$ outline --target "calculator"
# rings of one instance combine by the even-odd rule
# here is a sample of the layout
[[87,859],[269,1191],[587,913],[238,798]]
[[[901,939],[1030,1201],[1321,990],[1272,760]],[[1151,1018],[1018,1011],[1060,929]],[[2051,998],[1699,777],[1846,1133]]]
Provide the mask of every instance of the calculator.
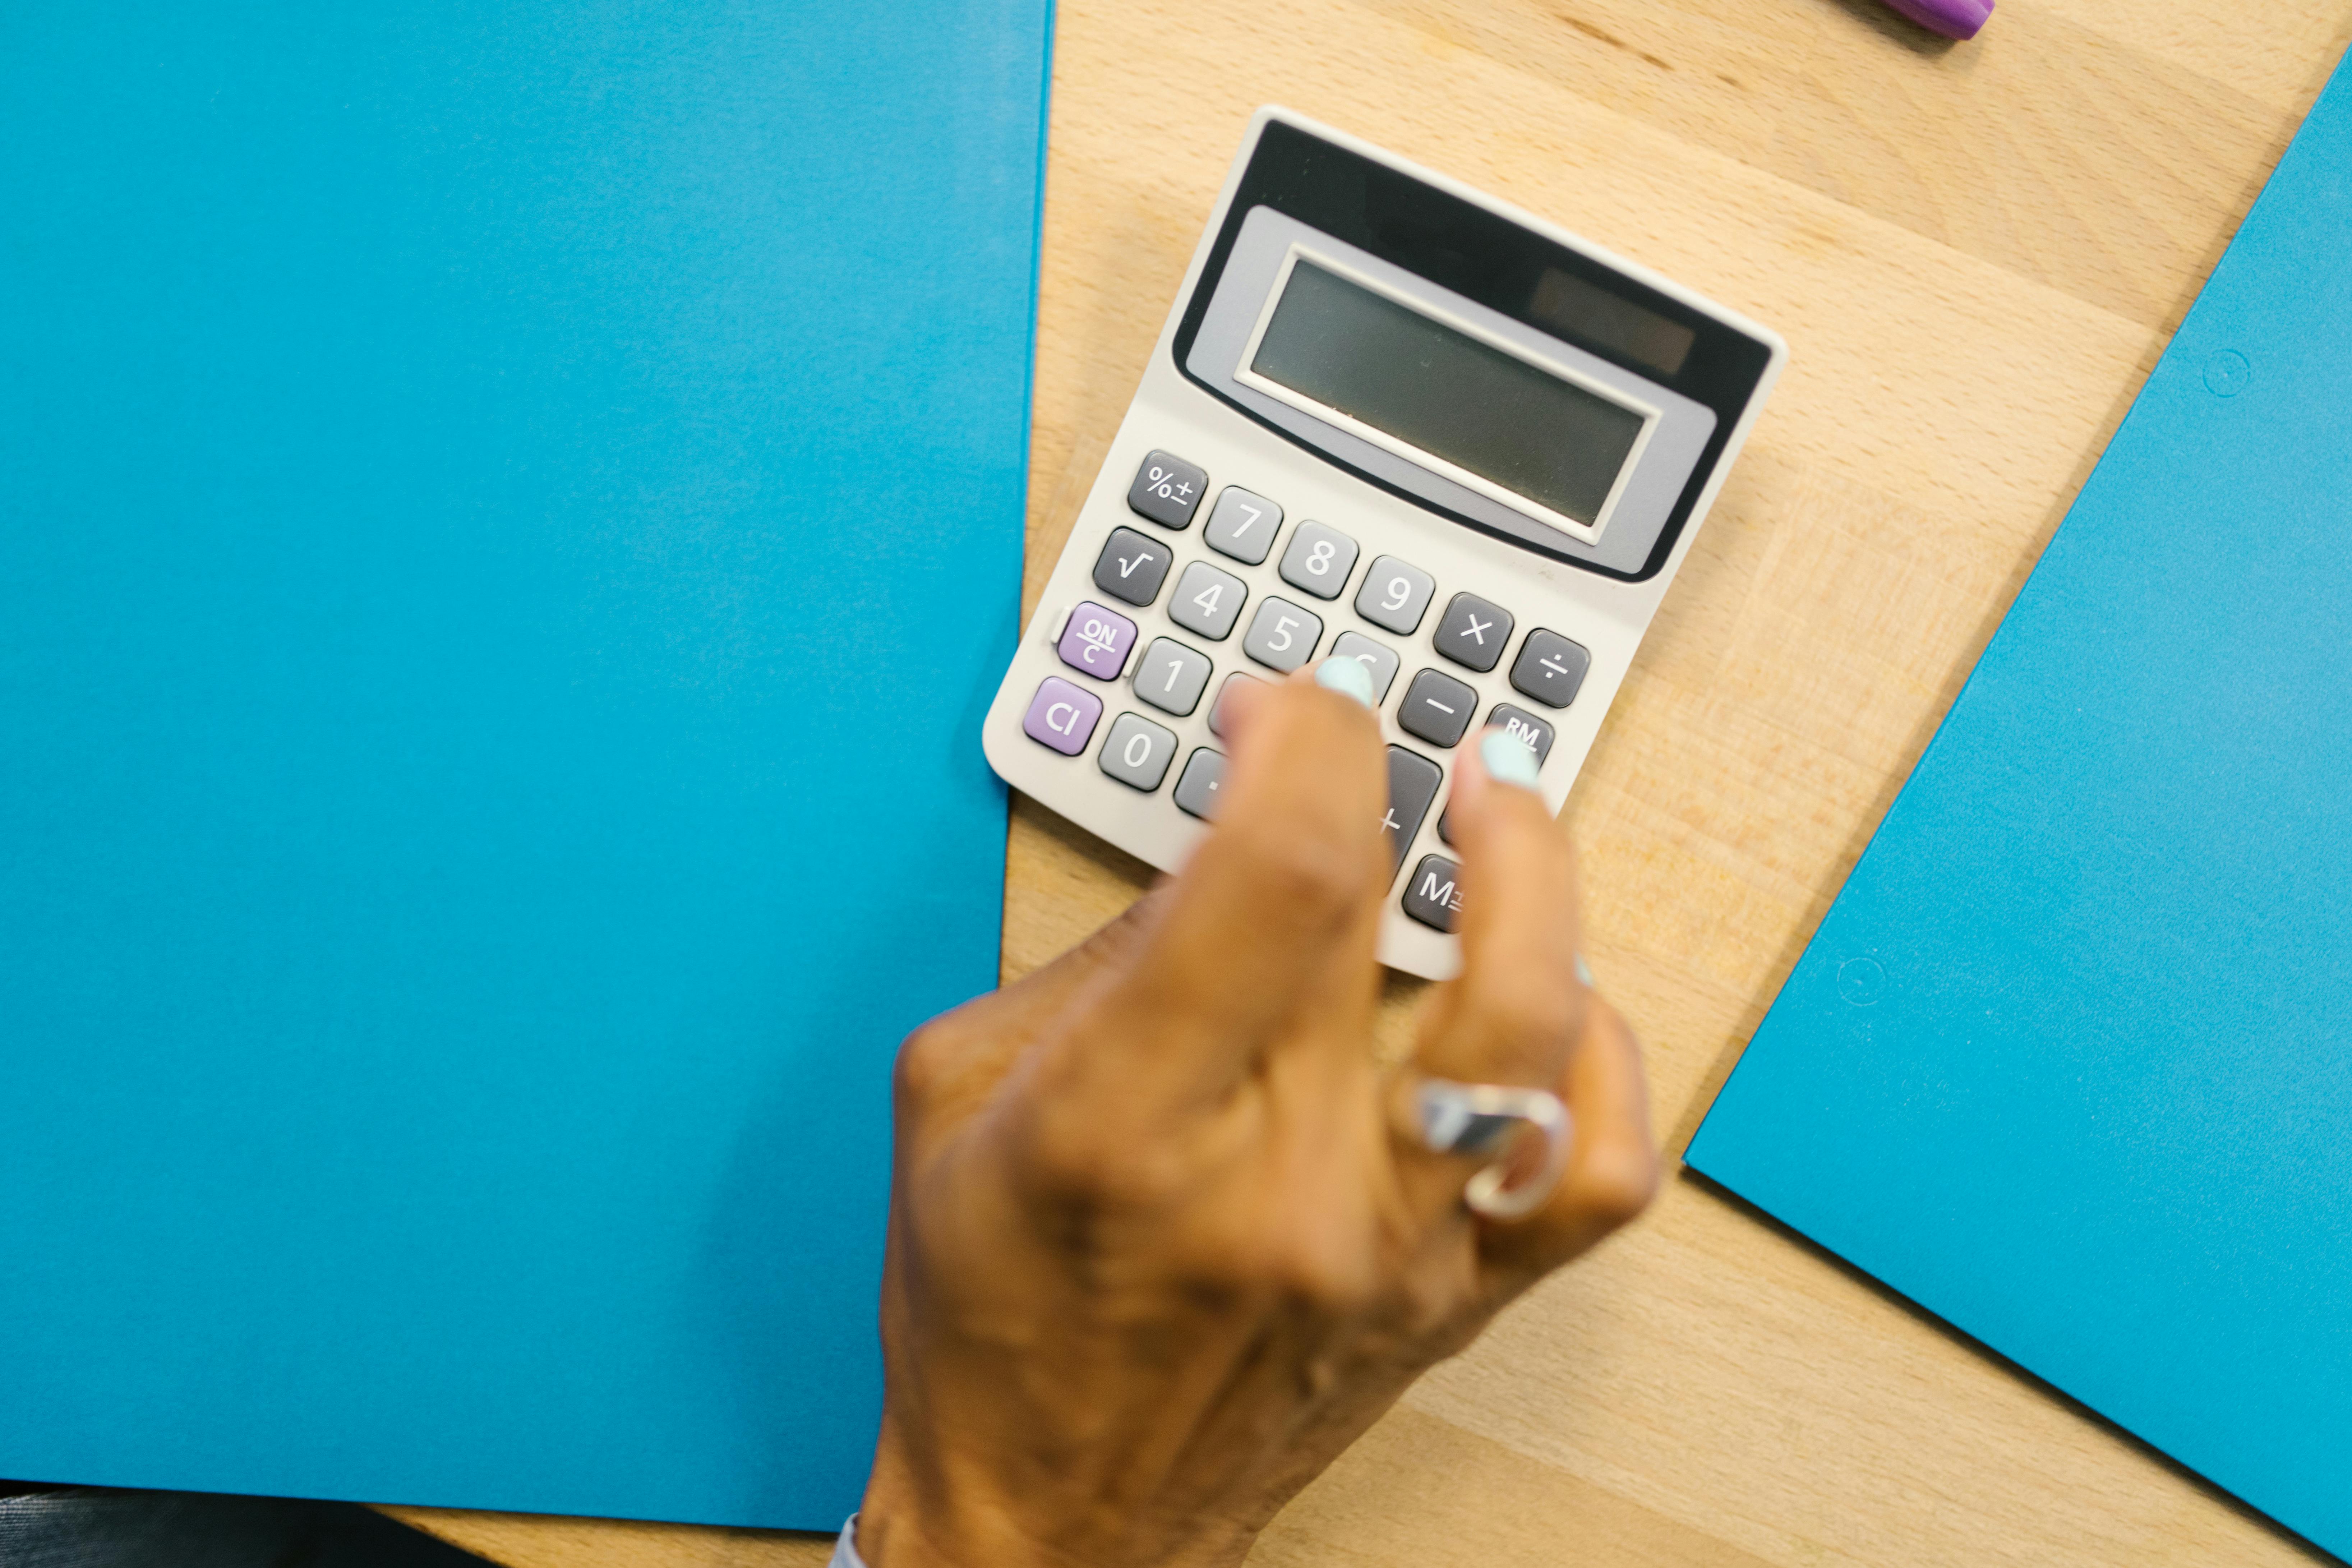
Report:
[[1370,673],[1387,757],[1386,837],[1392,866],[1379,954],[1391,967],[1434,979],[1458,972],[1459,876],[1444,807],[1458,754],[1486,726],[1503,726],[1535,752],[1546,805],[1559,811],[1648,625],[1787,358],[1779,334],[1537,217],[1285,109],[1255,114],[1128,411],[982,725],[985,754],[1005,782],[1108,841],[1164,869],[1174,869],[1216,818],[1224,773],[1222,698],[1237,681],[1278,680],[1318,658],[1356,658]]

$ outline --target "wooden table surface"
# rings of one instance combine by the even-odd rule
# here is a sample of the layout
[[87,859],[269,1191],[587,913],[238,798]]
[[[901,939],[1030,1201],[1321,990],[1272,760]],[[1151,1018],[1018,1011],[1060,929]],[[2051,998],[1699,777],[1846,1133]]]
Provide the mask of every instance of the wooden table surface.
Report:
[[[1593,968],[1644,1037],[1661,1138],[1681,1148],[2349,37],[2352,0],[2005,0],[1979,41],[1950,47],[1854,0],[1062,0],[1055,51],[1028,530],[1033,598],[1123,412],[1252,108],[1279,100],[1523,205],[1785,331],[1791,365],[1665,602],[1563,815],[1584,856]],[[1466,1354],[1444,1367],[1274,1524],[1253,1564],[2272,1564],[2327,1559],[1738,1204],[1684,1176],[1633,1231],[1531,1296]],[[821,1564],[828,1548],[814,1537],[415,1510],[403,1517],[515,1565]],[[1012,814],[1004,973],[1026,973],[1127,903],[1147,869],[1023,801]],[[1385,1026],[1399,1031],[1419,988],[1397,982]]]

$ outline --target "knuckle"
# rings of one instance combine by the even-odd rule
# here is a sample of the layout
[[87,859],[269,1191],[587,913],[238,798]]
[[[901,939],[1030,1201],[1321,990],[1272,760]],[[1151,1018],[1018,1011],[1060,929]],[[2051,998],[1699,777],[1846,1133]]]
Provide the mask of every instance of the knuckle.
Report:
[[893,1068],[893,1096],[902,1108],[921,1109],[936,1100],[943,1084],[953,1077],[953,1063],[960,1054],[955,1038],[957,1028],[951,1014],[928,1021],[910,1033],[902,1043]]
[[1584,1163],[1576,1184],[1577,1205],[1588,1215],[1614,1230],[1639,1216],[1654,1200],[1659,1185],[1659,1161],[1646,1142],[1628,1141],[1593,1151]]

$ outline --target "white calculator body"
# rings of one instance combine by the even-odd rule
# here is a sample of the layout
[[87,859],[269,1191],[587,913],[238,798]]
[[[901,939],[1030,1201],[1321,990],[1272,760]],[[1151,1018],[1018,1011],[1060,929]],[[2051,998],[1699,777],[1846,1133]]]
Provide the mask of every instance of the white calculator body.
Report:
[[1445,838],[1444,802],[1457,755],[1488,724],[1507,726],[1538,752],[1543,797],[1559,811],[1655,610],[1787,357],[1779,335],[1542,220],[1283,110],[1255,115],[1125,418],[983,723],[985,753],[1006,782],[1111,843],[1164,869],[1179,866],[1215,816],[1224,758],[1215,713],[1229,679],[1277,679],[1318,658],[1356,657],[1371,671],[1388,755],[1393,879],[1380,948],[1383,963],[1433,979],[1458,970],[1456,860]]

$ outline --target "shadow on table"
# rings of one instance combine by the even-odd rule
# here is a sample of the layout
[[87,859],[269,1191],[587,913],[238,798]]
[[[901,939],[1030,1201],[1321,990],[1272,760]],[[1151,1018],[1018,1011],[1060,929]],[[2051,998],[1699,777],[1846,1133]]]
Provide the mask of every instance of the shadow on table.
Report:
[[0,1568],[479,1568],[485,1561],[369,1510],[353,1504],[205,1494],[35,1488],[0,1481]]

